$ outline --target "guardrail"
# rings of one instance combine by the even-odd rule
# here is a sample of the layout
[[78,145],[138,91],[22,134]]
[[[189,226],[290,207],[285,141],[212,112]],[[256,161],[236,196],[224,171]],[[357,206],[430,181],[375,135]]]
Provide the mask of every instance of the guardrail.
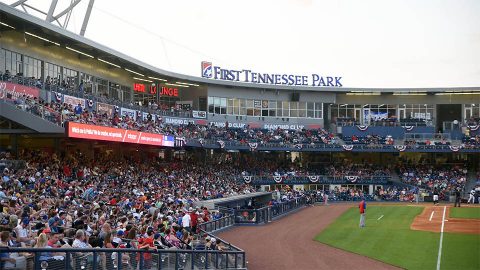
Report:
[[450,140],[451,137],[449,133],[405,133],[405,140],[411,139],[418,140],[428,140],[426,139],[433,140]]
[[306,205],[307,201],[306,197],[299,197],[294,199],[269,206],[267,206],[257,209],[235,209],[235,224],[259,224],[271,222],[273,218],[277,217],[297,209]]
[[346,176],[339,176],[339,177],[320,175],[313,175],[309,176],[289,176],[285,177],[265,176],[246,176],[238,177],[237,180],[239,182],[244,182],[253,185],[259,185],[282,184],[286,185],[307,184],[366,184],[387,184],[391,180],[391,176],[372,176],[368,177]]
[[214,220],[207,222],[199,224],[198,227],[202,230],[209,233],[214,232],[221,229],[233,226],[235,223],[234,215],[228,215],[228,216],[220,218],[221,219]]
[[11,77],[0,76],[0,81],[3,81],[17,84],[27,86],[49,92],[58,92],[63,94],[94,101],[95,102],[107,103],[108,104],[129,109],[155,114],[162,116],[166,116],[186,118],[193,118],[192,111],[178,111],[164,110],[154,109],[137,105],[127,102],[125,102],[115,99],[98,96],[73,89],[75,88],[67,87],[55,84],[46,84],[38,80],[30,78],[26,78],[21,76],[9,76]]
[[39,103],[38,102],[34,103],[29,103],[24,99],[20,97],[16,98],[16,100],[9,99],[6,94],[2,94],[0,100],[6,103],[9,103],[17,107],[17,108],[37,116],[43,119],[63,127],[63,124],[66,119],[65,115],[61,114],[61,113]]
[[[0,269],[21,269],[48,270],[105,270],[160,269],[246,269],[245,251],[227,250],[223,251],[213,250],[176,250],[174,249],[160,250],[109,249],[91,248],[86,249],[76,248],[1,248],[0,252],[4,254],[7,253],[10,258],[16,258],[16,264],[3,262]],[[54,251],[57,256],[50,256]],[[23,254],[27,256],[20,256],[17,254]]]

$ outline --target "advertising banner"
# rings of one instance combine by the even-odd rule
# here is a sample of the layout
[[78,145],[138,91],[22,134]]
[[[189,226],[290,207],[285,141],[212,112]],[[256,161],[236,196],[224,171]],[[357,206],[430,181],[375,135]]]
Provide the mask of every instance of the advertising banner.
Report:
[[139,144],[174,147],[174,137],[161,134],[156,134],[115,128],[100,126],[84,124],[72,122],[68,122],[66,133],[69,138],[76,138],[94,140],[99,140],[117,142],[123,142]]
[[123,108],[122,106],[121,111],[121,116],[124,117],[128,115],[130,118],[136,120],[136,111],[131,109]]
[[25,95],[26,97],[33,98],[38,98],[40,94],[40,93],[39,89],[38,89],[31,87],[15,84],[7,82],[0,82],[0,98],[3,99],[5,98],[11,100],[16,100],[17,98],[21,98]]
[[114,108],[114,106],[109,104],[97,102],[97,113],[102,114],[100,115],[107,114],[109,116],[113,116]]
[[63,96],[63,101],[64,103],[72,105],[74,107],[78,105],[79,104],[83,107],[81,108],[85,108],[85,99],[80,98],[72,96],[66,95]]
[[195,111],[195,109],[192,113],[193,118],[206,119],[207,117],[207,113],[204,111]]

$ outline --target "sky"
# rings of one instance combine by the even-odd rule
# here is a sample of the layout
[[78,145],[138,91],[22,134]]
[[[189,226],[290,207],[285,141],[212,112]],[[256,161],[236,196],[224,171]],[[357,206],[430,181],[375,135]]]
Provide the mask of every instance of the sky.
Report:
[[[96,0],[92,12],[85,36],[90,39],[164,70],[201,77],[200,61],[210,61],[214,65],[229,69],[250,69],[256,72],[266,73],[306,75],[341,76],[343,87],[381,88],[468,87],[480,87],[480,0],[334,0],[248,0],[236,1],[214,0],[134,0]],[[88,0],[83,0],[73,12],[67,29],[79,34]],[[50,0],[28,0],[30,5],[47,10]],[[55,14],[59,13],[70,0],[59,0]],[[15,0],[2,0],[8,4]],[[30,12],[41,17],[38,13]]]

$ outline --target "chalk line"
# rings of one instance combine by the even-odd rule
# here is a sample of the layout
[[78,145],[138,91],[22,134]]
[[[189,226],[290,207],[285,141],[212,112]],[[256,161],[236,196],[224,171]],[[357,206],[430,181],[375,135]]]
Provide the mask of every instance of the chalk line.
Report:
[[444,224],[446,211],[446,206],[444,206],[444,208],[442,220],[441,230],[440,241],[438,254],[437,261],[437,270],[440,270],[441,258],[442,247],[443,241]]

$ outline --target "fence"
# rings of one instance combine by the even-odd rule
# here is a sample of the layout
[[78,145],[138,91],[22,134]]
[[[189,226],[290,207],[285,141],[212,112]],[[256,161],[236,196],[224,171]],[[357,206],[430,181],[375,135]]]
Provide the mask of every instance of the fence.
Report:
[[256,209],[235,209],[235,224],[258,224],[270,222],[274,218],[299,208],[305,206],[307,202],[306,197],[301,197],[269,206],[264,207]]
[[231,214],[229,215],[219,219],[210,221],[208,222],[202,223],[198,225],[199,229],[209,233],[212,232],[228,227],[233,226],[235,223],[234,215]]
[[450,140],[450,134],[448,133],[406,133],[405,136],[405,140],[411,140],[409,139],[420,140],[428,140],[426,139],[433,140]]
[[4,93],[0,95],[2,101],[10,103],[16,106],[17,108],[35,115],[60,126],[63,126],[64,120],[65,122],[66,117],[59,112],[52,109],[37,102],[29,102],[25,99],[21,97],[16,98],[16,100],[10,99]]
[[[59,248],[54,250],[57,256],[45,256],[52,253],[52,249],[48,248],[14,248],[10,249],[1,249],[0,253],[8,253],[11,258],[16,258],[17,266],[28,269],[37,270],[59,270],[63,269],[68,270],[105,270],[166,269],[246,269],[245,253],[243,251],[231,250],[222,251],[212,250],[147,250],[117,249],[105,249],[91,248],[87,249],[71,248]],[[13,253],[28,254],[25,256],[18,256],[12,257]],[[0,269],[8,269],[9,265],[1,265]]]
[[108,103],[108,104],[129,109],[155,114],[162,116],[166,116],[188,118],[193,118],[192,111],[188,110],[168,110],[156,109],[148,107],[137,105],[131,102],[121,101],[117,99],[104,97],[87,93],[82,92],[68,86],[63,86],[55,84],[45,84],[39,80],[20,76],[0,76],[0,81],[3,81],[35,88],[49,92],[53,95],[53,92],[58,92],[62,94],[83,98],[87,100],[91,100],[95,102]]

